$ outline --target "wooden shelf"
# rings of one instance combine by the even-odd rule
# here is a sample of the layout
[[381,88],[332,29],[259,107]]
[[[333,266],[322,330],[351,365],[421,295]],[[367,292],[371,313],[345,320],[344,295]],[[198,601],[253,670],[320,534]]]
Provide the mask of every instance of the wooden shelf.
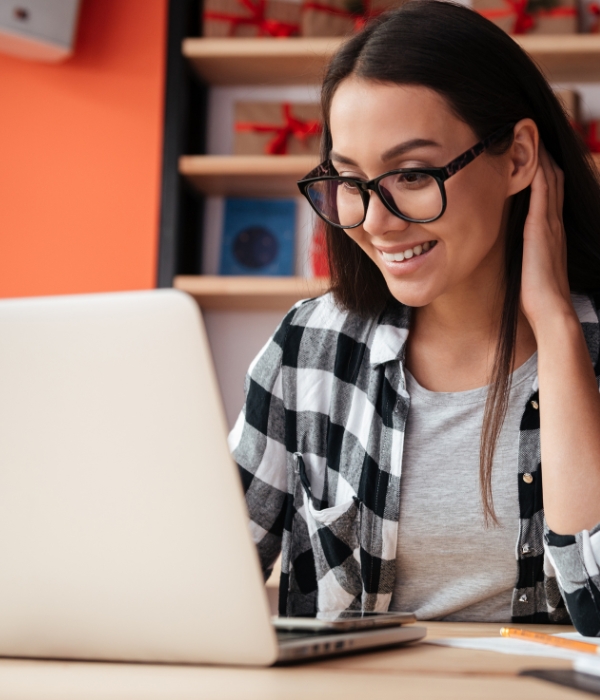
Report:
[[343,39],[335,38],[292,38],[288,39],[268,38],[235,38],[231,39],[193,38],[185,39],[182,47],[183,55],[187,57],[203,81],[212,85],[268,84],[272,85],[319,83],[327,61],[341,43]]
[[288,195],[299,196],[299,191],[295,183],[318,164],[318,157],[308,156],[182,156],[179,162],[179,170],[202,194],[210,195],[247,196],[251,197]]
[[[214,85],[268,84],[319,84],[328,60],[342,42],[342,38],[249,38],[220,39],[206,38],[190,38],[184,40],[182,50],[204,82]],[[551,81],[595,82],[600,80],[600,34],[574,34],[570,35],[526,35],[515,37],[516,41],[534,58]]]
[[600,80],[600,34],[572,34],[568,35],[525,35],[514,38],[531,56],[542,69],[548,79],[553,82],[594,82]]
[[202,309],[219,310],[251,310],[286,311],[300,299],[318,296],[327,290],[329,281],[325,278],[275,277],[238,277],[201,275],[203,276],[177,276],[174,281],[174,287],[188,293],[194,297]]

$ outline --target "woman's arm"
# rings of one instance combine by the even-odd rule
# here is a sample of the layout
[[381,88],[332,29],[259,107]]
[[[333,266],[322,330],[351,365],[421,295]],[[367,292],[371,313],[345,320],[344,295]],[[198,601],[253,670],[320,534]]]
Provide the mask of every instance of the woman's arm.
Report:
[[538,169],[532,183],[530,208],[525,227],[521,302],[523,310],[536,337],[538,352],[541,458],[543,469],[543,492],[545,516],[550,529],[559,534],[572,534],[591,529],[600,522],[600,396],[590,357],[579,320],[571,302],[566,263],[566,241],[562,217],[563,195],[563,174],[540,144]]

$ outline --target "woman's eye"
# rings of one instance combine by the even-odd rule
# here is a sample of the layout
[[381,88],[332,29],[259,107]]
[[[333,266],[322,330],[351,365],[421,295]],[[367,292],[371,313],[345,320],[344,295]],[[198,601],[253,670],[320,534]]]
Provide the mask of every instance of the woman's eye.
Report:
[[397,185],[405,187],[416,187],[421,186],[427,184],[430,178],[429,174],[417,172],[412,172],[410,173],[402,173],[398,174],[397,179]]
[[355,194],[359,192],[359,188],[357,186],[354,182],[344,181],[342,183],[342,188],[347,192],[353,194]]
[[423,179],[423,174],[414,172],[412,173],[405,173],[400,175],[399,180],[409,183],[417,183]]

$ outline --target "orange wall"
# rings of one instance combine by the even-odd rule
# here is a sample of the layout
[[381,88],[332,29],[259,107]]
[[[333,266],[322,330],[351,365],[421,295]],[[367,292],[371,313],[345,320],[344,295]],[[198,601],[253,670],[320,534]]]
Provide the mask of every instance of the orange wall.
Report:
[[154,286],[157,255],[164,74],[166,48],[167,0],[83,0],[75,56],[59,65],[30,62],[0,54],[0,297],[89,292],[148,288]]

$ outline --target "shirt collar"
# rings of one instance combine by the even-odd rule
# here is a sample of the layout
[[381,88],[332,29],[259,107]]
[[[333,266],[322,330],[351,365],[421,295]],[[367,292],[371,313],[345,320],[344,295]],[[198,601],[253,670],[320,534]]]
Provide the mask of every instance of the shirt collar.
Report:
[[377,320],[370,349],[370,365],[375,366],[392,361],[400,360],[404,358],[405,347],[408,336],[412,309],[399,303],[390,303]]

